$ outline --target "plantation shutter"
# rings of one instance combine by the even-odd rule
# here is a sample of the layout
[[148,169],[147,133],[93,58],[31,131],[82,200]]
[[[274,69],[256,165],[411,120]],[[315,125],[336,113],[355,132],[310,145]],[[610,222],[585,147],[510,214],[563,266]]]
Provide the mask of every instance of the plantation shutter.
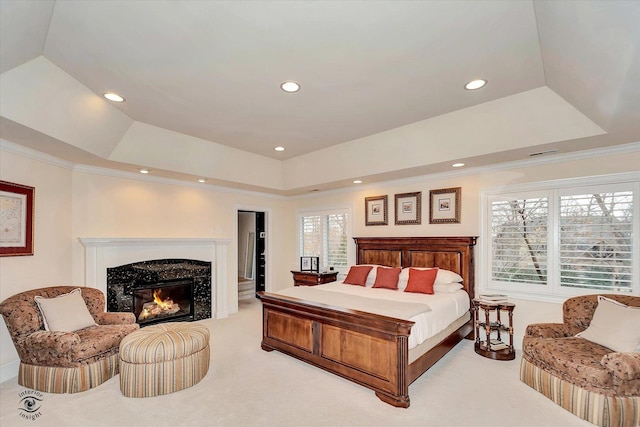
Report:
[[547,285],[547,263],[548,197],[533,197],[529,198],[500,199],[491,201],[491,227],[492,239],[491,272],[493,280],[499,281],[543,285]]
[[321,256],[323,247],[322,242],[323,238],[322,229],[322,217],[319,215],[312,215],[308,216],[302,216],[300,222],[301,229],[299,234],[300,240],[300,256]]
[[347,213],[333,213],[325,215],[325,231],[326,251],[325,255],[322,259],[322,264],[323,268],[334,267],[338,268],[343,267],[347,267],[347,232],[348,218]]
[[329,266],[341,272],[349,265],[348,250],[348,243],[350,226],[349,209],[335,209],[303,213],[299,215],[299,256],[316,256],[320,258],[320,271],[328,270]]
[[580,288],[611,291],[630,291],[632,286],[632,242],[633,220],[633,191],[628,191],[592,193],[584,192],[560,196],[560,281],[562,287]]

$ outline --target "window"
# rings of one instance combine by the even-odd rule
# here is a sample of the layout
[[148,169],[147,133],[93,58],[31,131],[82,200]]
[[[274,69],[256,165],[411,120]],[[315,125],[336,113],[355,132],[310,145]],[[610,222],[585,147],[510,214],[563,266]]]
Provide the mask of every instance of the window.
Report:
[[632,288],[632,275],[633,191],[618,191],[616,192],[597,192],[560,195],[559,217],[560,237],[559,255],[560,259],[560,286],[612,291],[630,292]]
[[486,288],[507,291],[521,297],[532,294],[563,296],[601,292],[622,293],[640,293],[638,265],[640,257],[638,199],[640,188],[637,174],[632,174],[635,181],[629,180],[627,175],[618,179],[590,179],[597,185],[582,185],[588,180],[569,180],[548,184],[523,186],[495,192],[487,191],[485,197],[487,217],[484,227],[487,232],[485,270]]
[[320,270],[327,270],[330,266],[342,273],[352,263],[348,248],[351,231],[350,215],[348,209],[336,209],[334,210],[301,212],[299,216],[299,256],[320,256]]
[[548,224],[548,197],[534,197],[524,198],[520,196],[513,195],[504,199],[497,199],[491,202],[492,239],[493,243],[492,274],[492,279],[506,282],[547,285],[547,264],[546,260],[547,250]]

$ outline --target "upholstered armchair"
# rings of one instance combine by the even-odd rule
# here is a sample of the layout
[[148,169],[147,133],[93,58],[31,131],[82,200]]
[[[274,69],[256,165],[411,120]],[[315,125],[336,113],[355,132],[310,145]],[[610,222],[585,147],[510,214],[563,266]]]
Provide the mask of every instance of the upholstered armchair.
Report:
[[[566,300],[563,305],[563,323],[544,323],[529,325],[526,330],[523,345],[520,377],[522,381],[572,413],[596,425],[627,427],[640,426],[640,332],[640,310],[632,307],[640,307],[640,296],[601,295],[609,300],[599,301],[598,295],[579,296]],[[617,326],[610,329],[602,324],[603,319]],[[587,331],[592,322],[598,326]],[[627,306],[619,306],[614,300]],[[624,347],[616,350],[609,347]]]
[[138,329],[133,313],[105,313],[105,298],[103,293],[96,288],[81,287],[80,292],[89,313],[81,307],[91,325],[72,332],[62,332],[54,330],[46,330],[43,317],[36,301],[36,295],[48,299],[62,296],[78,288],[70,286],[57,286],[31,290],[14,295],[0,303],[0,310],[20,359],[18,382],[22,386],[45,392],[56,393],[77,393],[97,386],[119,373],[118,354],[120,341],[128,334]]

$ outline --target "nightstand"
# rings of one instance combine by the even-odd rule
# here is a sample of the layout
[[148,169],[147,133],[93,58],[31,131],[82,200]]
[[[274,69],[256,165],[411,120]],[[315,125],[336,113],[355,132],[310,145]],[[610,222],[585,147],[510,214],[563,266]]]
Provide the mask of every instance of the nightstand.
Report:
[[[472,309],[474,313],[475,327],[475,352],[485,357],[497,360],[513,360],[515,357],[515,351],[513,343],[513,312],[515,304],[506,302],[498,303],[485,302],[477,299],[473,299],[473,305]],[[508,315],[508,324],[503,323],[501,319],[501,312],[506,312]],[[490,321],[491,313],[495,313],[495,321]],[[508,338],[508,342],[503,342],[503,333]],[[480,316],[480,311],[484,312],[484,316]],[[482,332],[485,337],[480,337]]]
[[313,286],[327,283],[332,282],[337,280],[338,271],[322,272],[300,271],[291,271],[292,275],[293,273],[294,286]]

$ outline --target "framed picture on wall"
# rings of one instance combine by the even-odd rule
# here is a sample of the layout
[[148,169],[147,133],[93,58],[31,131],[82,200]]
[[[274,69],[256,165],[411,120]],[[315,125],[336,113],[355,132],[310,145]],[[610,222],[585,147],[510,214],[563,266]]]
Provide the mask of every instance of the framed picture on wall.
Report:
[[461,197],[461,187],[451,188],[435,190],[430,190],[430,223],[435,224],[460,223]]
[[34,195],[35,189],[31,187],[4,181],[0,181],[0,256],[9,256],[34,255],[33,247]]
[[421,224],[421,192],[415,192],[411,193],[395,194],[395,225]]
[[365,198],[365,226],[382,225],[388,225],[387,212],[387,195],[382,196],[368,197]]

